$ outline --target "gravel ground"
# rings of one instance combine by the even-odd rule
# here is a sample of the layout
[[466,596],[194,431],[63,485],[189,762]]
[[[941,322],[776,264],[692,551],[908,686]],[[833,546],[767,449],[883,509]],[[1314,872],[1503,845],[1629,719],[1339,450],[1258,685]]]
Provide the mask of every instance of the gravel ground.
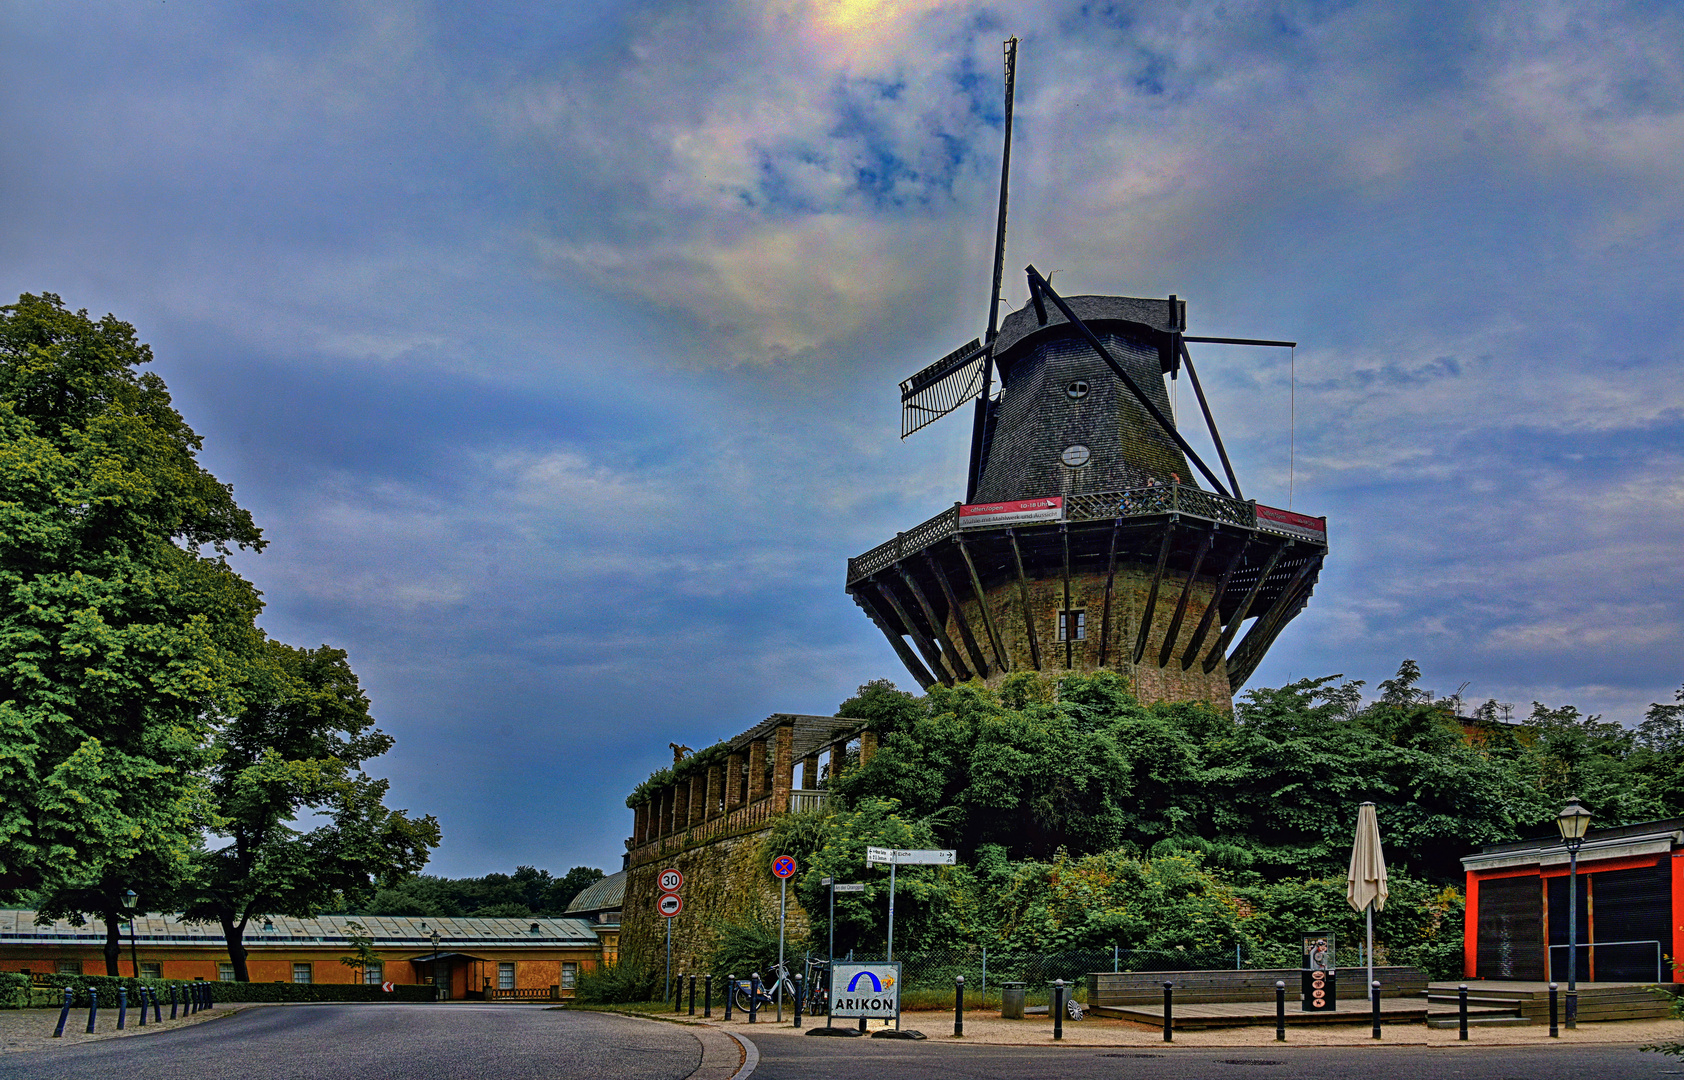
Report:
[[144,1027],[139,1025],[136,1009],[129,1010],[126,1029],[118,1031],[116,1027],[118,1009],[102,1005],[97,1016],[95,1033],[87,1034],[87,1006],[72,1009],[62,1038],[52,1038],[60,1013],[59,1009],[0,1010],[0,1052],[29,1051],[84,1044],[114,1038],[125,1038],[182,1028],[229,1016],[252,1006],[247,1004],[224,1004],[170,1021],[167,1007],[161,1011],[165,1018],[161,1023],[149,1019]]
[[[1470,1027],[1468,1046],[1510,1046],[1553,1043],[1594,1044],[1636,1044],[1684,1037],[1684,1024],[1676,1020],[1640,1020],[1583,1024],[1573,1031],[1562,1030],[1560,1039],[1549,1039],[1547,1024],[1507,1027]],[[930,1040],[997,1045],[1053,1045],[1051,1019],[1001,1020],[997,1013],[966,1013],[964,1038],[954,1039],[952,1013],[917,1012],[903,1015],[902,1027],[922,1031]],[[1275,1042],[1273,1026],[1174,1032],[1174,1045],[1190,1047],[1229,1047],[1352,1046],[1373,1044],[1369,1024],[1288,1027],[1286,1044]],[[1075,1046],[1163,1047],[1161,1028],[1147,1027],[1121,1020],[1089,1018],[1064,1024],[1063,1044]],[[1423,1024],[1384,1025],[1382,1043],[1403,1046],[1454,1046],[1459,1042],[1457,1029],[1429,1029]],[[756,1038],[802,1037],[812,1026],[823,1026],[824,1018],[803,1018],[804,1028],[765,1022],[750,1026],[734,1017],[729,1028]],[[871,1023],[872,1030],[893,1024]],[[711,1023],[724,1025],[717,1017]]]

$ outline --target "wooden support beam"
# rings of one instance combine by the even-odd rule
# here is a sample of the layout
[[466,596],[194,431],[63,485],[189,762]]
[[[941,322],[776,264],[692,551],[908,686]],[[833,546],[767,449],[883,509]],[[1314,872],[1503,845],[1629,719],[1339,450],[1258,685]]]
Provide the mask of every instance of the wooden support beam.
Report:
[[1181,658],[1181,665],[1183,672],[1191,667],[1213,620],[1218,616],[1221,603],[1232,577],[1241,564],[1255,536],[1254,532],[1247,535],[1228,563],[1210,600]]
[[1120,537],[1121,519],[1114,520],[1107,565],[1107,574],[1104,595],[1101,634],[1101,643],[1097,667],[1102,668],[1106,665],[1110,635],[1111,611],[1117,549]]
[[891,586],[874,575],[870,580],[903,626],[937,679],[945,685],[953,685],[955,680],[945,667],[938,647],[918,629],[917,625],[895,595]]
[[1165,636],[1158,658],[1158,667],[1168,666],[1179,633],[1194,583],[1219,528],[1215,522],[1202,537],[1194,559],[1185,581],[1170,624]]
[[1236,688],[1248,679],[1278,635],[1304,605],[1317,577],[1324,556],[1318,555],[1307,560],[1285,587],[1280,598],[1258,620],[1228,658],[1228,670],[1231,689]]
[[1017,537],[1014,529],[1007,529],[1006,533],[1010,541],[1015,563],[1021,607],[1025,621],[1033,666],[1036,671],[1042,670],[1040,654],[1026,578]]
[[965,681],[972,675],[947,632],[944,619],[940,618],[915,578],[906,568],[903,562],[895,562],[894,568],[913,596],[931,628],[942,651],[942,658],[947,667],[953,672],[957,681]]
[[1291,540],[1275,547],[1238,609],[1206,656],[1202,669],[1207,674],[1212,672],[1232,639],[1247,616],[1251,607],[1284,551],[1293,544]]
[[1167,561],[1167,557],[1177,525],[1177,519],[1172,515],[1165,528],[1150,585],[1131,662],[1138,665],[1143,657],[1147,644],[1156,604]]
[[871,621],[880,629],[920,688],[926,691],[938,682],[906,644],[902,636],[891,629],[883,613],[867,589],[856,592],[849,590]]
[[979,606],[995,657],[997,670],[1001,672],[1010,672],[1011,666],[1008,655],[1004,649],[989,599],[984,591],[962,531],[955,538],[967,570],[973,592]]
[[975,670],[980,677],[987,678],[989,674],[989,667],[986,656],[977,643],[953,589],[945,573],[929,549],[922,554],[926,564],[940,585],[943,594]]

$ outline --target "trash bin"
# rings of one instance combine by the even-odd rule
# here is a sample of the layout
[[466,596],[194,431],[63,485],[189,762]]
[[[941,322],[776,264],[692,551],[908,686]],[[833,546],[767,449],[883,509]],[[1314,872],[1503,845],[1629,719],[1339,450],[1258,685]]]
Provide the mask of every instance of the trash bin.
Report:
[[1024,1019],[1025,995],[1026,982],[1004,982],[1002,986],[1002,1008],[1001,1015],[1003,1019]]

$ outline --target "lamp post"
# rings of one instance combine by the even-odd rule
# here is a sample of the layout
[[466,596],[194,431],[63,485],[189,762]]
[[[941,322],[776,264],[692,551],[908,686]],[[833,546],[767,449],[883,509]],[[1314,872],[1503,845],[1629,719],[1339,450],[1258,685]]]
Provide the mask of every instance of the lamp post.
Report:
[[435,1001],[440,1000],[440,994],[438,970],[440,935],[436,929],[431,932],[430,937],[434,952],[432,967],[433,982],[435,991]]
[[1577,946],[1576,880],[1577,868],[1577,853],[1587,833],[1591,815],[1575,799],[1558,814],[1557,824],[1570,858],[1569,897],[1569,965],[1566,1016],[1566,1027],[1571,1030],[1576,1028],[1577,999],[1576,990]]
[[131,944],[131,960],[134,970],[134,976],[137,980],[140,976],[136,941],[136,933],[135,920],[138,913],[136,909],[138,899],[138,895],[133,889],[129,889],[122,895],[125,902],[125,911],[129,917]]

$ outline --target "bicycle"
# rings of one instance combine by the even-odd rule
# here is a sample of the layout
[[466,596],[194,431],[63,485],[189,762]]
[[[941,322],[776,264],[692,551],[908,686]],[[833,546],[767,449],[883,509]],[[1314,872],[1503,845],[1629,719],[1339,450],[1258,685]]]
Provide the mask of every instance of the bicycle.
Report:
[[[773,968],[775,978],[759,985],[758,1004],[762,1007],[775,1004],[777,1000],[776,990],[782,989],[785,1002],[793,1004],[795,997],[795,984],[786,964],[780,963]],[[827,990],[816,985],[815,975],[829,967],[825,961],[807,959],[804,964],[803,982],[805,989],[805,1003],[811,1015],[821,1015],[825,1009]],[[746,1012],[750,1007],[753,980],[742,979],[732,989],[734,1007]]]

